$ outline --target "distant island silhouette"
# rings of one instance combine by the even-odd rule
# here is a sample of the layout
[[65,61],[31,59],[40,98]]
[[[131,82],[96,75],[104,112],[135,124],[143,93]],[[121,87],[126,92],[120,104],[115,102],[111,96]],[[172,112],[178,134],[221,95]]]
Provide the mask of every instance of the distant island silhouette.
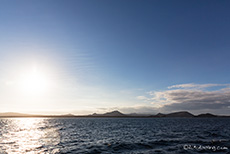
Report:
[[230,118],[230,116],[224,115],[216,115],[209,113],[201,114],[197,115],[193,115],[193,114],[186,111],[175,112],[166,114],[161,113],[155,114],[140,114],[136,113],[128,114],[124,114],[119,111],[115,110],[116,111],[108,112],[107,112],[103,114],[99,114],[95,113],[87,115],[76,115],[72,114],[56,115],[47,115],[29,114],[18,113],[12,112],[0,113],[0,118],[8,118],[27,117],[38,117],[58,118],[79,118],[83,117],[96,118],[105,117],[114,118],[118,117],[119,118],[215,118],[219,117],[226,118]]

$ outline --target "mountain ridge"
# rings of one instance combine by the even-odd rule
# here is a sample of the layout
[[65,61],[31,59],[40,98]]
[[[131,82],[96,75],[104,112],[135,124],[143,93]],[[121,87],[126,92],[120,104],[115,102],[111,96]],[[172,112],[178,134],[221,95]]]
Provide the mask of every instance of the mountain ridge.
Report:
[[112,116],[117,117],[119,117],[126,116],[126,115],[117,110],[114,111],[108,112],[107,112],[103,114],[99,114],[95,113],[89,116],[94,116],[92,117],[99,116],[103,116],[114,117]]
[[226,117],[230,117],[229,115],[216,115],[209,113],[202,113],[197,115],[193,115],[193,114],[187,111],[172,112],[172,113],[165,114],[161,113],[155,114],[140,114],[136,113],[128,114],[121,113],[120,111],[116,110],[115,111],[107,112],[102,114],[92,113],[94,114],[84,115],[65,114],[61,115],[50,115],[26,114],[22,113],[10,112],[0,113],[0,117],[2,118],[7,117],[13,118],[14,117],[54,117],[52,118],[58,117],[56,118],[65,117],[69,118],[68,117],[72,118],[77,117],[116,117],[125,117],[130,118],[134,117],[147,118],[207,118]]

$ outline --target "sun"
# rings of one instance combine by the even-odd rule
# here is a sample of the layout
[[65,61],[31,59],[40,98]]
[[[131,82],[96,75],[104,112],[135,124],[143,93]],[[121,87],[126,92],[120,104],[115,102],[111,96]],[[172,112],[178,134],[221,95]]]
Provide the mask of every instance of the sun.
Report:
[[30,94],[37,95],[42,94],[46,92],[48,87],[48,79],[47,75],[43,72],[35,68],[31,70],[23,73],[22,74],[19,82],[20,88],[24,94]]

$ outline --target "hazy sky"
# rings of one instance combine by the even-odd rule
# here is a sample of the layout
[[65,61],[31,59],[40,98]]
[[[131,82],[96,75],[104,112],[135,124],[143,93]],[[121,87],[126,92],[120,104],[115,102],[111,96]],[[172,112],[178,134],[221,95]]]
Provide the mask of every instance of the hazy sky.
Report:
[[169,112],[187,110],[193,113],[209,112],[220,114],[230,114],[230,90],[229,85],[230,69],[230,1],[226,0],[144,0],[19,0],[0,0],[0,112],[50,113],[55,114],[70,113],[81,114],[110,111],[116,109],[126,113],[136,112],[143,113]]

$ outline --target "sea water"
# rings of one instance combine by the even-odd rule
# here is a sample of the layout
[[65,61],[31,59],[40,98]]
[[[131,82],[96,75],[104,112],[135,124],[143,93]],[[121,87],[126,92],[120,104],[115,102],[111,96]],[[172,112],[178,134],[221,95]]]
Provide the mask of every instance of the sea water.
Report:
[[0,121],[0,154],[37,153],[53,153],[94,154],[100,153],[109,154],[114,153],[135,154],[170,153],[174,154],[183,153],[230,153],[230,118],[2,118]]

